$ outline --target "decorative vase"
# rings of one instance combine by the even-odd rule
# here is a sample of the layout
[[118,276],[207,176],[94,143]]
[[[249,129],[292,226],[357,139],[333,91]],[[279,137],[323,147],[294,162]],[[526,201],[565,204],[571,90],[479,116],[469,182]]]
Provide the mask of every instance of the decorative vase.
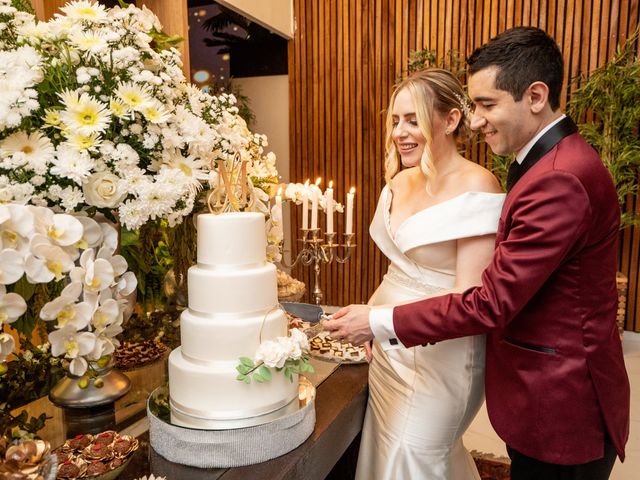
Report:
[[[98,374],[89,381],[85,389],[80,387],[80,377],[69,374],[59,381],[50,391],[49,398],[55,405],[65,408],[91,408],[111,404],[126,394],[130,388],[130,380],[126,375],[113,367],[114,363],[113,359],[103,369],[92,363],[92,367]],[[101,387],[96,387],[96,382],[102,385]]]

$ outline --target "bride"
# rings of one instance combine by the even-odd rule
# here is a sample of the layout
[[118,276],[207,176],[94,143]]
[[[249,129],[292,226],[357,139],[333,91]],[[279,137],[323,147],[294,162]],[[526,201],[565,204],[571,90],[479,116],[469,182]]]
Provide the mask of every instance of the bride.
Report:
[[[370,305],[397,304],[436,294],[459,292],[481,283],[481,273],[489,263],[494,250],[494,238],[504,197],[495,178],[489,171],[462,157],[458,152],[458,141],[468,138],[470,116],[460,83],[447,71],[433,68],[416,73],[399,83],[392,94],[387,115],[385,178],[387,183],[382,191],[370,230],[371,237],[392,263],[382,282],[369,301]],[[361,480],[382,479],[480,479],[473,460],[460,439],[483,402],[484,336],[460,338],[420,347],[384,350],[374,340],[369,375],[369,397],[363,430],[356,477]]]

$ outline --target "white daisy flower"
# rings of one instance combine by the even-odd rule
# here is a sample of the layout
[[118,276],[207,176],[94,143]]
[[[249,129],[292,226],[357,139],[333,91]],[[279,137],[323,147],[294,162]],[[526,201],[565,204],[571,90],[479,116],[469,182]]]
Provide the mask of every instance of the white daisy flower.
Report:
[[145,86],[139,85],[132,82],[127,82],[122,84],[117,88],[116,93],[117,97],[129,108],[136,111],[141,111],[149,105],[153,103],[151,95],[148,88]]
[[108,44],[104,35],[99,31],[81,30],[83,31],[73,31],[69,36],[69,42],[80,50],[88,54],[89,58],[93,56],[101,53],[107,48]]
[[[65,13],[68,18],[74,20],[85,20],[93,22],[99,22],[107,18],[107,13],[104,6],[92,1],[84,0],[75,0],[60,8],[61,11]],[[57,18],[62,15],[56,14]]]
[[77,98],[73,98],[74,105],[68,107],[60,113],[60,118],[67,128],[82,135],[88,136],[92,134],[104,132],[108,126],[111,120],[107,106],[89,95],[84,93]]

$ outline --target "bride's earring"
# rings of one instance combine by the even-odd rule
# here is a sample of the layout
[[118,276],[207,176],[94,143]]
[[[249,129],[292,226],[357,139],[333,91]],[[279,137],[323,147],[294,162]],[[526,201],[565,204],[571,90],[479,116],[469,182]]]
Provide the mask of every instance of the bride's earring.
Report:
[[448,136],[451,134],[451,130],[447,129],[445,131],[445,135]]

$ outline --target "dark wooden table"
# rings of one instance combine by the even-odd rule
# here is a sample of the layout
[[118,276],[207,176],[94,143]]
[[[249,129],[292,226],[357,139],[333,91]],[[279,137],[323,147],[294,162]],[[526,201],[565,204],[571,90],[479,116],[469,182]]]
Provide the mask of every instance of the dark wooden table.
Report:
[[119,478],[123,480],[132,480],[147,475],[163,476],[170,480],[235,480],[239,479],[246,480],[256,479],[263,480],[325,479],[330,473],[332,478],[347,478],[345,474],[332,470],[339,462],[338,468],[350,470],[357,453],[357,444],[363,421],[367,396],[367,382],[368,365],[342,365],[317,387],[315,429],[309,438],[296,449],[282,456],[263,463],[249,466],[226,469],[200,469],[171,463],[150,449],[148,431],[139,437],[141,447],[134,455],[131,462]]

